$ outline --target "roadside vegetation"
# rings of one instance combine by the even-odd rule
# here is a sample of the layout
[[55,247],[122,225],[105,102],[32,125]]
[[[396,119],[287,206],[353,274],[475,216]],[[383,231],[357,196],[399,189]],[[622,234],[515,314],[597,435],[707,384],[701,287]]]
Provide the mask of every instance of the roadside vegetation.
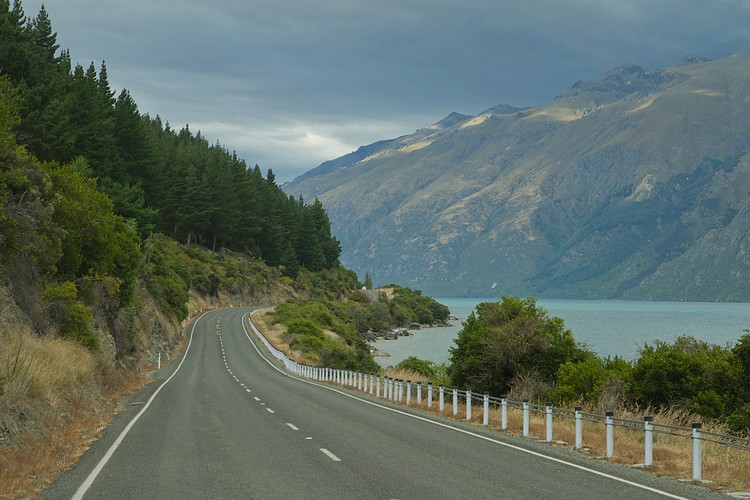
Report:
[[503,297],[501,301],[481,303],[466,321],[455,342],[450,354],[449,372],[454,384],[482,392],[541,402],[553,401],[560,405],[584,405],[605,411],[620,408],[659,410],[670,409],[684,411],[725,425],[735,433],[747,435],[750,431],[750,334],[743,335],[734,346],[714,346],[690,337],[680,337],[671,344],[659,341],[643,346],[639,358],[632,362],[615,357],[599,357],[574,339],[572,332],[565,328],[562,319],[552,317],[531,298]]
[[[272,324],[284,324],[286,331],[283,341],[290,348],[295,359],[318,366],[356,370],[366,373],[377,373],[380,369],[370,353],[370,347],[362,335],[368,332],[380,332],[397,327],[406,327],[413,323],[433,324],[447,320],[449,315],[448,308],[414,290],[393,285],[379,289],[377,299],[361,290],[353,274],[342,270],[338,274],[339,282],[332,275],[332,271],[326,273],[326,285],[319,284],[314,298],[306,301],[288,301],[278,305],[270,315]],[[307,279],[297,279],[294,286],[299,286]],[[346,282],[341,286],[340,280]]]

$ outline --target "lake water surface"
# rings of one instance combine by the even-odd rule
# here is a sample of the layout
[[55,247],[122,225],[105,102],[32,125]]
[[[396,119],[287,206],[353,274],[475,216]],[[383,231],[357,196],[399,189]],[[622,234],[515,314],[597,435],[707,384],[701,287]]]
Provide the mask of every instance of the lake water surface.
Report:
[[[750,303],[710,303],[649,301],[538,299],[537,304],[547,310],[550,315],[562,318],[577,340],[584,343],[600,356],[617,355],[629,360],[637,359],[640,347],[659,339],[670,343],[679,336],[688,335],[712,344],[721,345],[734,345],[745,329],[750,329]],[[452,315],[460,319],[453,326],[444,328],[429,328],[411,332],[412,336],[395,340],[374,342],[374,346],[379,350],[389,353],[390,357],[375,357],[376,361],[384,366],[395,365],[410,355],[436,362],[447,361],[454,340],[462,327],[461,322],[465,320],[479,302],[497,300],[476,298],[435,298],[441,303],[449,307]]]

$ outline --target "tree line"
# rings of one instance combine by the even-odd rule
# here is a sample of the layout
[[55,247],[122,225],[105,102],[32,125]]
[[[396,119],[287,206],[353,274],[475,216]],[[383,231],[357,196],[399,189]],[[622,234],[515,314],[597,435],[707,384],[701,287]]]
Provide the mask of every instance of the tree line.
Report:
[[73,65],[68,51],[60,49],[50,19],[43,5],[35,18],[26,17],[20,0],[0,0],[0,76],[7,79],[12,89],[20,122],[13,125],[14,140],[41,162],[73,166],[82,176],[96,178],[96,188],[112,200],[115,213],[128,221],[142,238],[154,232],[161,232],[187,244],[199,244],[213,250],[224,248],[244,252],[273,266],[282,266],[287,276],[294,276],[303,268],[314,271],[336,267],[341,250],[339,242],[331,234],[328,216],[317,198],[312,203],[286,195],[276,183],[272,169],[263,174],[259,166],[249,167],[245,161],[219,143],[211,144],[200,132],[194,133],[186,126],[177,131],[157,116],[142,115],[130,93],[125,88],[116,95],[109,85],[107,65]]

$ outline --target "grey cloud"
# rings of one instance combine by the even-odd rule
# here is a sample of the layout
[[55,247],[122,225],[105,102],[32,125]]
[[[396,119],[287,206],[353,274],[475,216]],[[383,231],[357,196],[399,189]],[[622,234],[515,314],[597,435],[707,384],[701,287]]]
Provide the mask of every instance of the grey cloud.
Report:
[[[568,88],[575,80],[592,78],[616,66],[631,63],[649,67],[666,67],[688,54],[717,58],[750,47],[750,8],[741,0],[686,2],[682,0],[465,0],[249,0],[153,0],[44,0],[62,47],[70,48],[73,59],[83,63],[107,61],[112,86],[130,89],[144,113],[161,116],[176,126],[201,124],[208,130],[230,134],[216,137],[251,163],[273,168],[280,179],[287,180],[329,158],[322,155],[356,149],[359,145],[405,133],[438,120],[451,111],[475,113],[501,103],[521,106],[542,104]],[[42,0],[23,1],[27,15],[36,15]]]

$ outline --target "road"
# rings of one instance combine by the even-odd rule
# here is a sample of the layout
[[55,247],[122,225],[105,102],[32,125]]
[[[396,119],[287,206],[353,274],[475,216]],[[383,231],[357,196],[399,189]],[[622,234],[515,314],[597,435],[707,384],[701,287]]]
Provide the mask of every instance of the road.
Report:
[[156,381],[137,397],[70,471],[63,475],[44,492],[43,498],[282,498],[286,499],[531,498],[651,498],[712,496],[701,489],[614,464],[579,457],[567,451],[478,429],[475,425],[457,423],[399,407],[359,393],[290,376],[259,354],[269,354],[242,324],[249,309],[226,309],[209,312],[193,323],[184,355],[159,372]]

